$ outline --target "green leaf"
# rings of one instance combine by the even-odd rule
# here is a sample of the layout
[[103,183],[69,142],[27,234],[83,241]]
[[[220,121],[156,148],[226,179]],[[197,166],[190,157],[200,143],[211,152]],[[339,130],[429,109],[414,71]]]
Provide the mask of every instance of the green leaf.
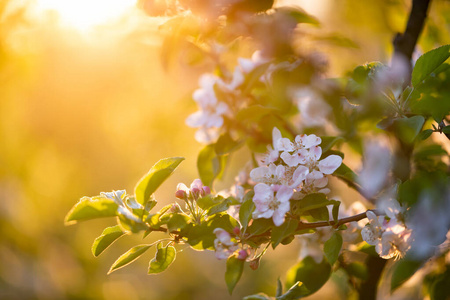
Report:
[[239,259],[235,256],[232,256],[227,259],[226,266],[225,279],[228,289],[230,295],[231,295],[237,283],[241,277],[242,273],[243,273],[244,261]]
[[105,217],[112,217],[117,215],[117,211],[118,205],[114,201],[114,200],[103,197],[82,197],[79,202],[75,204],[65,217],[65,224],[68,225],[76,223],[77,221],[81,221]]
[[102,233],[102,235],[96,238],[92,246],[92,252],[95,257],[99,255],[115,241],[119,238],[124,235],[119,225],[115,225],[117,226],[107,227]]
[[216,154],[214,145],[208,145],[200,151],[198,156],[197,163],[198,172],[202,181],[202,183],[206,186],[212,187],[214,179],[220,174],[224,165],[224,161],[221,156],[219,156]]
[[338,232],[334,232],[334,233],[324,244],[324,253],[327,259],[332,266],[335,263],[339,256],[340,251],[342,247],[343,241],[342,236]]
[[328,136],[324,136],[322,137],[321,138],[322,142],[321,142],[320,146],[322,149],[322,153],[324,153],[331,149],[335,144],[341,141],[343,141],[343,138],[341,137]]
[[417,270],[421,267],[422,263],[423,262],[412,260],[410,260],[405,258],[395,263],[393,272],[391,280],[391,293],[394,291],[415,274]]
[[252,214],[255,208],[255,203],[254,205],[253,199],[254,191],[251,191],[246,194],[244,198],[244,202],[242,204],[239,211],[239,219],[241,224],[244,229],[246,229],[251,218],[252,218]]
[[304,197],[303,199],[296,201],[296,206],[297,210],[299,213],[303,213],[303,212],[315,209],[325,207],[330,204],[330,202],[327,198],[325,194],[321,193],[312,193],[314,194],[309,194]]
[[276,298],[276,300],[292,300],[301,298],[310,294],[312,294],[311,293],[302,282],[298,281],[284,294]]
[[314,293],[322,287],[328,280],[331,274],[331,267],[329,263],[324,259],[321,263],[317,264],[311,256],[307,256],[300,262],[292,267],[287,273],[286,278],[286,282],[287,286],[292,286],[298,281],[302,282],[309,291],[308,295]]
[[184,229],[187,225],[189,221],[189,217],[183,214],[173,214],[170,219],[167,223],[168,231],[171,232],[176,230],[180,230]]
[[142,177],[136,186],[135,191],[136,201],[141,204],[145,207],[151,196],[157,189],[173,172],[177,167],[184,159],[183,157],[173,157],[159,160],[149,171],[144,177]]
[[173,246],[167,245],[166,247],[162,247],[162,243],[159,243],[157,247],[157,251],[154,259],[151,260],[149,267],[148,274],[155,274],[163,272],[165,270],[172,264],[176,257],[176,250]]
[[152,245],[150,244],[145,244],[143,245],[139,245],[132,248],[125,253],[120,256],[113,264],[110,269],[108,273],[109,274],[116,270],[121,268],[131,263],[137,259],[149,249]]
[[343,163],[342,163],[340,167],[333,173],[333,176],[335,176],[347,183],[349,186],[354,188],[357,180],[357,176],[348,166]]
[[272,230],[272,238],[271,236],[272,246],[274,250],[278,244],[280,244],[283,239],[293,234],[296,230],[299,224],[299,221],[295,219],[288,219],[288,220],[283,223],[283,224],[279,226],[275,226]]
[[214,147],[216,154],[220,156],[223,155],[229,154],[239,149],[244,143],[241,141],[234,141],[229,134],[230,133],[224,133],[224,134],[220,136],[216,143],[215,142]]
[[412,79],[411,81],[413,86],[416,87],[417,86],[442,64],[450,57],[450,45],[446,45],[441,47],[434,49],[424,54],[417,60],[412,73]]
[[414,140],[421,130],[425,120],[423,116],[418,115],[408,118],[404,118],[396,119],[393,124],[394,130],[401,141],[407,144],[411,144]]
[[425,140],[430,137],[433,132],[433,130],[431,129],[427,129],[423,131],[418,135],[418,139],[423,140]]
[[258,218],[260,219],[254,219],[252,223],[247,229],[247,233],[251,234],[252,235],[259,235],[264,233],[271,229],[274,225],[272,219]]

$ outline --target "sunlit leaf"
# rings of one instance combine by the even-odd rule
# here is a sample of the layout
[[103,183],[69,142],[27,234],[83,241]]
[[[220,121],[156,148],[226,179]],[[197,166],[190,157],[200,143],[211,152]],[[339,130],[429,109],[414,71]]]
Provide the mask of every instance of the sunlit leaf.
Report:
[[214,179],[218,177],[222,170],[224,162],[222,157],[218,156],[215,151],[214,145],[208,145],[200,151],[198,156],[197,163],[198,172],[202,181],[205,186],[213,187],[212,186]]
[[225,279],[230,295],[231,295],[233,291],[243,272],[244,262],[246,261],[238,259],[236,256],[232,256],[228,258],[226,265]]
[[148,274],[155,274],[163,272],[165,270],[172,264],[176,257],[176,250],[173,246],[169,245],[165,246],[167,247],[162,247],[162,243],[159,243],[157,247],[157,251],[154,259],[151,260],[149,267]]
[[360,262],[353,262],[345,266],[345,270],[351,275],[363,280],[367,280],[369,276],[368,269],[366,265]]
[[412,73],[412,77],[411,81],[413,86],[415,87],[419,84],[438,68],[442,64],[450,57],[450,45],[445,45],[427,52],[420,57],[416,62]]
[[244,145],[243,141],[237,141],[233,140],[229,134],[230,133],[226,133],[222,135],[221,135],[217,141],[214,145],[215,152],[220,156],[221,155],[225,155],[233,152],[237,150],[242,146]]
[[105,229],[102,233],[102,235],[96,238],[92,246],[92,252],[95,257],[99,255],[115,241],[119,238],[125,234],[121,229],[120,226],[116,225],[116,226],[109,227]]
[[65,217],[65,224],[67,225],[76,223],[78,221],[88,220],[97,218],[108,217],[112,217],[117,215],[117,211],[118,205],[114,201],[114,200],[102,197],[83,197],[79,202],[75,204]]
[[109,271],[108,274],[127,265],[131,263],[137,259],[149,249],[152,245],[148,244],[143,244],[145,245],[139,245],[132,248],[122,255],[114,262]]
[[173,157],[159,160],[150,170],[145,176],[141,178],[136,187],[135,190],[136,201],[144,206],[145,206],[150,199],[150,197],[157,189],[173,172],[176,168],[184,159],[183,157]]
[[243,300],[274,300],[274,298],[267,295],[263,293],[257,293],[259,294],[250,295],[243,298]]

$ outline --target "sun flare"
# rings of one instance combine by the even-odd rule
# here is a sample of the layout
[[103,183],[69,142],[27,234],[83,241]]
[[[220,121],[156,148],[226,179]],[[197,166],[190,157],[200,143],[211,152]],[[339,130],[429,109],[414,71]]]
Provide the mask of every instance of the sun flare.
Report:
[[107,24],[121,17],[135,5],[137,0],[36,0],[37,7],[40,12],[55,12],[58,16],[62,24],[73,27],[80,30],[87,30],[99,25]]

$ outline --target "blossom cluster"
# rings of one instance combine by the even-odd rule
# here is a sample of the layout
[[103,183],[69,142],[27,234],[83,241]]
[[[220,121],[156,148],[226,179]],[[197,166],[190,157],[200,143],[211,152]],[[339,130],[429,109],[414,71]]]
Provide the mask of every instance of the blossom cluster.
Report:
[[117,212],[127,218],[136,222],[141,222],[141,220],[136,217],[131,211],[133,209],[141,209],[144,207],[133,198],[135,197],[128,197],[126,194],[126,190],[116,190],[118,191],[106,192],[101,192],[100,195],[106,198],[113,200],[118,206]]
[[192,114],[186,119],[186,124],[191,127],[195,128],[199,128],[195,135],[195,139],[201,143],[210,143],[217,139],[220,133],[221,128],[224,123],[224,116],[232,117],[232,103],[223,97],[218,97],[217,90],[222,94],[228,95],[233,99],[238,92],[238,88],[245,82],[245,76],[258,66],[267,62],[267,59],[263,58],[260,52],[256,51],[252,56],[251,59],[239,58],[238,63],[233,73],[225,79],[214,74],[208,73],[202,75],[199,80],[200,88],[194,91],[192,97],[199,107],[199,111]]
[[253,218],[272,218],[275,225],[279,226],[285,222],[285,215],[290,209],[290,199],[299,200],[311,193],[322,193],[327,194],[330,190],[326,187],[328,183],[328,179],[326,175],[332,174],[342,163],[342,158],[337,155],[330,155],[322,160],[321,138],[313,134],[309,135],[297,135],[293,142],[287,138],[283,138],[279,129],[275,127],[272,132],[273,142],[273,148],[269,146],[269,152],[263,161],[264,165],[256,168],[250,172],[250,176],[253,181],[257,183],[254,188],[255,194],[253,198],[256,208],[253,214]]
[[366,213],[369,223],[361,230],[361,234],[364,241],[371,245],[374,245],[377,253],[384,259],[397,258],[401,258],[410,248],[412,240],[412,231],[405,224],[403,220],[404,211],[397,201],[391,200],[384,210],[385,215],[377,216],[373,211],[367,211]]

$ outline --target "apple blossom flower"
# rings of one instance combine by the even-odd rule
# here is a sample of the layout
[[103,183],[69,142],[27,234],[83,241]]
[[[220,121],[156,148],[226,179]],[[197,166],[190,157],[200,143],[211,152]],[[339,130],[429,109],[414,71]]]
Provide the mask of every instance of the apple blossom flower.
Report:
[[220,260],[224,259],[228,259],[228,257],[232,255],[235,251],[239,249],[239,245],[231,240],[231,236],[228,232],[221,228],[217,228],[212,232],[216,235],[216,239],[214,240],[215,254],[216,258]]
[[211,74],[204,74],[199,78],[200,89],[195,90],[192,97],[199,107],[200,110],[190,115],[186,120],[187,125],[195,128],[199,127],[195,136],[196,140],[202,143],[208,143],[214,140],[218,137],[220,128],[223,124],[224,121],[223,116],[230,113],[230,109],[226,103],[218,100],[213,87],[220,81],[220,78]]
[[290,209],[290,205],[289,201],[293,193],[293,189],[289,187],[281,185],[269,185],[262,183],[258,183],[254,188],[255,194],[253,198],[253,202],[255,203],[255,210],[253,213],[253,218],[272,218],[275,225],[279,226],[284,223],[285,219],[285,215]]
[[177,186],[177,190],[175,194],[177,198],[178,198],[191,201],[197,200],[199,197],[203,197],[211,193],[209,186],[204,186],[201,180],[199,179],[195,179],[191,184],[189,189],[184,183],[179,183]]
[[117,205],[122,206],[124,205],[123,199],[122,199],[125,194],[126,196],[126,190],[116,190],[118,191],[106,192],[101,192],[100,195],[106,198],[113,200]]
[[[126,197],[126,190],[117,190],[119,191],[105,192],[101,192],[100,195],[106,198],[113,200],[118,205],[117,212],[127,218],[136,222],[141,222],[141,220],[132,213],[129,208],[134,209],[136,209],[143,208],[141,204],[137,202],[134,198],[127,198]],[[124,202],[122,198],[126,198],[127,206]]]

